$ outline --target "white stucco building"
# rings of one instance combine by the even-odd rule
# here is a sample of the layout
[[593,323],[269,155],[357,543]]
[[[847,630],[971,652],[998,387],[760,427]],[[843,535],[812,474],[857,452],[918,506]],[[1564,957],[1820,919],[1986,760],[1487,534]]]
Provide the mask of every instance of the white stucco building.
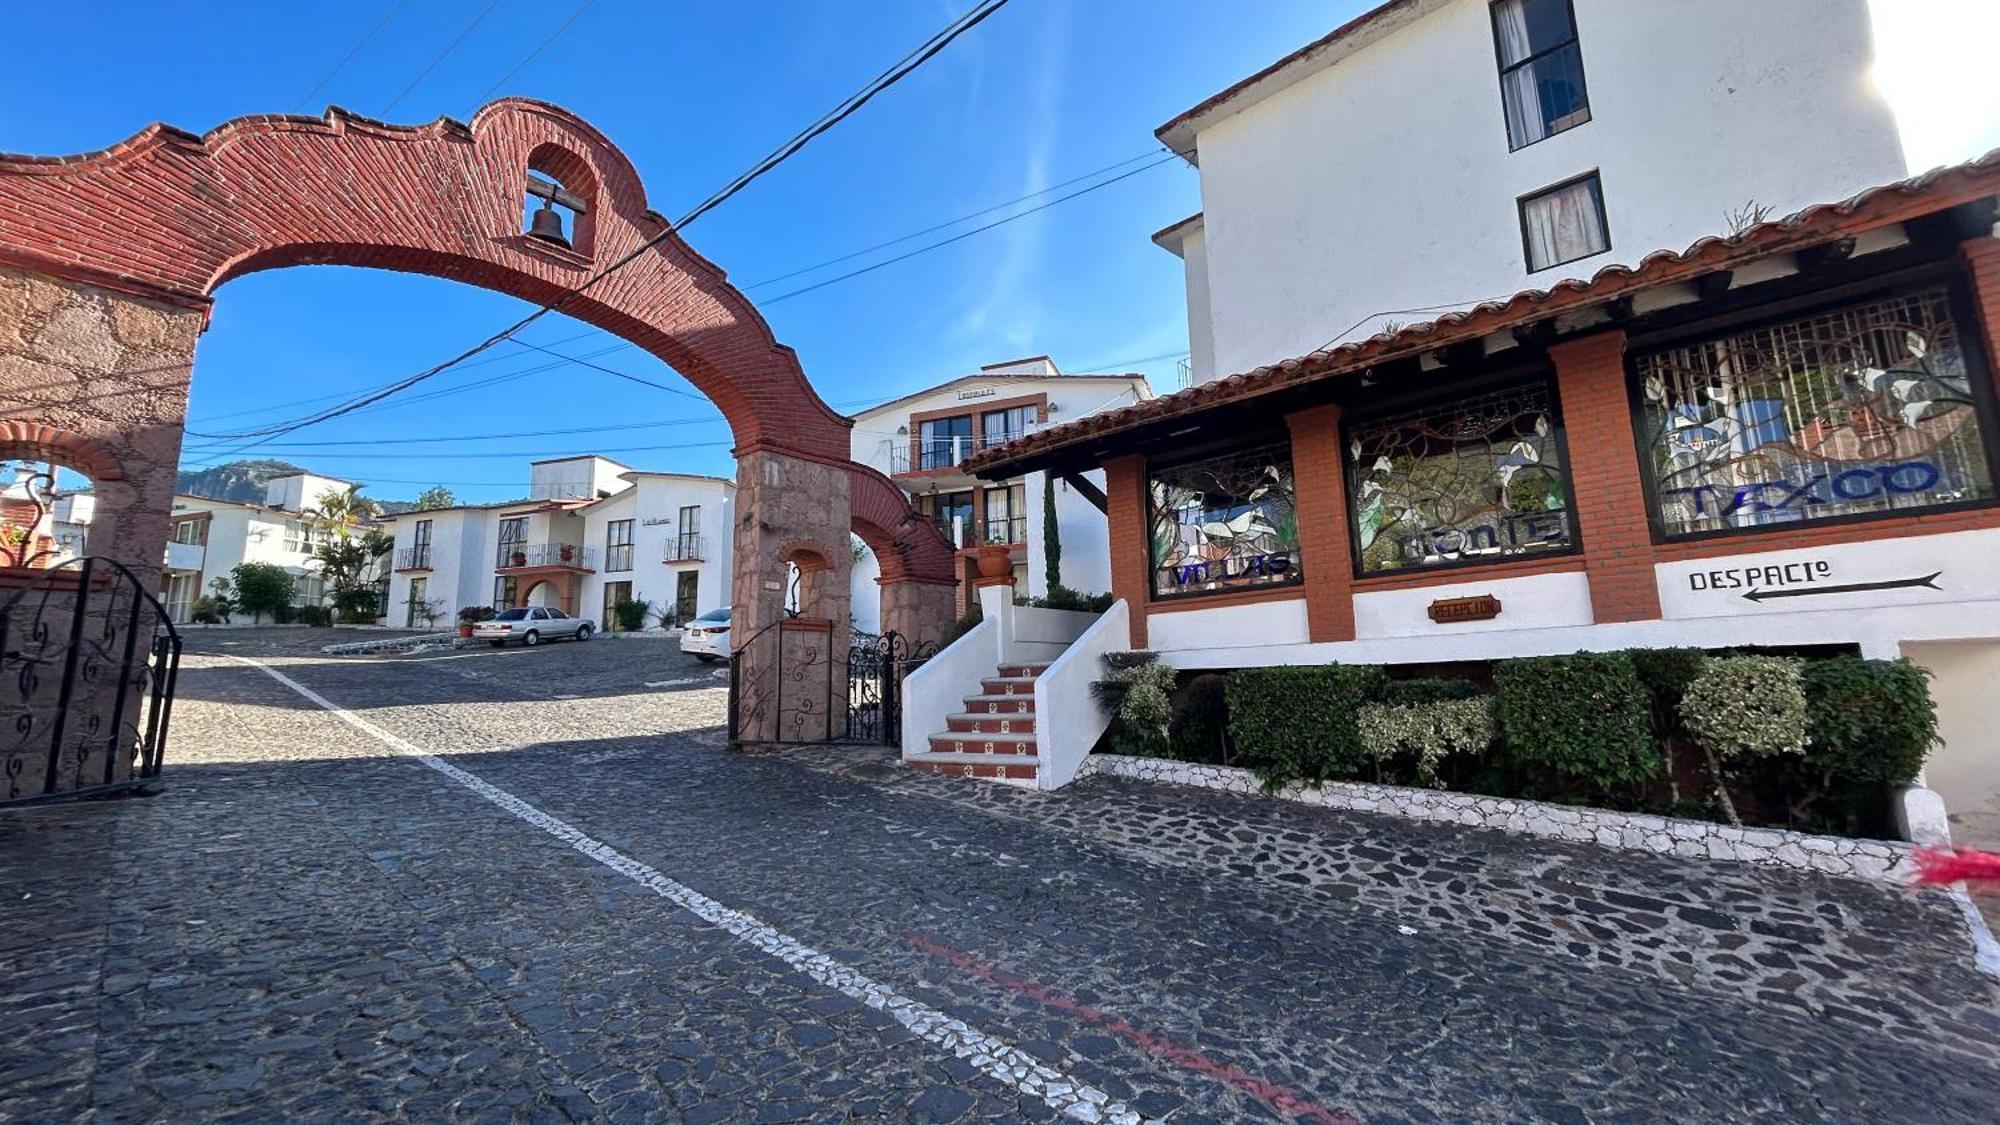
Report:
[[235,566],[247,562],[270,563],[286,568],[295,579],[295,605],[319,605],[324,598],[323,581],[312,561],[313,547],[328,532],[316,529],[311,514],[325,496],[351,488],[350,481],[299,472],[267,481],[264,505],[248,504],[184,494],[175,496],[165,557],[162,600],[175,623],[186,623],[193,600],[208,593],[215,578],[229,578]]
[[[1063,374],[1047,356],[991,365],[859,413],[852,434],[852,458],[888,475],[959,549],[960,611],[971,604],[966,579],[972,556],[982,543],[1007,544],[1014,561],[1017,591],[1032,597],[1047,596],[1045,499],[1049,483],[1043,473],[1003,481],[981,482],[960,468],[965,457],[1046,426],[1154,397],[1146,378],[1136,374]],[[1085,473],[1076,482],[1057,478],[1054,487],[1062,585],[1084,594],[1100,594],[1111,588],[1100,473]],[[878,562],[864,549],[853,570],[851,605],[856,629],[879,631]]]
[[553,606],[594,621],[606,632],[615,624],[610,608],[619,601],[646,601],[651,608],[647,627],[690,618],[729,603],[734,483],[721,477],[637,471],[604,457],[574,457],[533,463],[530,496],[521,500],[406,512],[386,520],[396,540],[386,619],[391,627],[448,627],[463,607],[533,605]]
[[1184,261],[1193,377],[1204,382],[1530,288],[1541,289],[1729,229],[1763,210],[1773,217],[1903,177],[1905,170],[1893,115],[1868,78],[1872,39],[1866,0],[1679,0],[1661,5],[1608,0],[1392,0],[1173,118],[1156,135],[1200,168],[1202,211],[1154,236]]

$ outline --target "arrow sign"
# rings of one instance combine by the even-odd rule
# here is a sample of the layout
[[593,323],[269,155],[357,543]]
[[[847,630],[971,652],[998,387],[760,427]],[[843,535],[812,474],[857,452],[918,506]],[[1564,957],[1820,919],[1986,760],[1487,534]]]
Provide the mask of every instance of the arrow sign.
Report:
[[1755,589],[1742,595],[1746,599],[1755,602],[1776,598],[1822,595],[1900,588],[1919,587],[1941,590],[1936,581],[1943,572],[1934,572],[1926,576],[1898,579],[1815,587],[1805,587],[1790,589]]

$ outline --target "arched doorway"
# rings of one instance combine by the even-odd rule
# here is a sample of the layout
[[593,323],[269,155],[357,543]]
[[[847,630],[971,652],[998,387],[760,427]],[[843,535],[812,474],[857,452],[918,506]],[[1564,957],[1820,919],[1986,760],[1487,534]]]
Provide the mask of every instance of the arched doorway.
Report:
[[[636,259],[566,302],[562,312],[630,341],[670,364],[712,400],[731,424],[739,482],[732,596],[737,638],[747,638],[782,618],[790,543],[844,544],[854,520],[848,420],[824,404],[748,299],[646,207],[644,190],[628,159],[592,126],[557,106],[513,97],[486,105],[467,123],[444,119],[416,127],[394,126],[331,108],[323,117],[263,116],[235,119],[200,137],[160,124],[102,152],[62,158],[0,156],[0,359],[0,418],[17,425],[59,427],[99,446],[132,484],[112,516],[118,531],[106,552],[142,573],[158,573],[195,347],[216,290],[234,276],[299,264],[348,264],[435,275],[547,304],[591,282],[605,267],[646,246]],[[896,546],[900,581],[950,581],[933,551],[896,511],[870,486],[866,530]],[[800,613],[845,636],[849,554],[833,550]],[[753,682],[770,673],[750,654],[740,673]],[[739,732],[749,741],[781,737],[773,726]]]

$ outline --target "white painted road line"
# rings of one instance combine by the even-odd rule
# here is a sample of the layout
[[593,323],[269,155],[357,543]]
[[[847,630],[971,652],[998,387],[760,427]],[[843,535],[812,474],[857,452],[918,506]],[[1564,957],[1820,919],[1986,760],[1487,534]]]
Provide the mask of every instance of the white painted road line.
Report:
[[1065,1072],[1054,1070],[1007,1041],[979,1030],[928,1005],[905,996],[746,913],[724,906],[473,774],[447,762],[382,727],[339,706],[275,668],[255,660],[228,654],[228,658],[263,672],[348,725],[441,774],[615,872],[646,887],[698,917],[835,991],[886,1013],[919,1038],[970,1063],[999,1082],[1038,1098],[1065,1116],[1082,1121],[1105,1121],[1128,1125],[1141,1122],[1141,1115]]

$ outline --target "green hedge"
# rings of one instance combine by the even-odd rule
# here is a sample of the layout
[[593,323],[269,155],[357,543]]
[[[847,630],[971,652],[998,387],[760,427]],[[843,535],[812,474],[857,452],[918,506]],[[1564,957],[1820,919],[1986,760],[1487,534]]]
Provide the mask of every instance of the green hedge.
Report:
[[1292,666],[1238,671],[1230,676],[1225,690],[1229,734],[1238,751],[1238,761],[1255,771],[1268,789],[1297,779],[1311,783],[1363,776],[1372,759],[1358,732],[1359,708],[1380,698],[1387,678],[1379,666],[1323,666]]
[[1838,657],[1807,662],[1800,673],[1807,703],[1809,758],[1831,777],[1893,785],[1907,784],[1915,778],[1931,748],[1938,742],[1936,712],[1928,687],[1929,671],[1906,661],[1867,660],[1856,657]]
[[1659,771],[1661,759],[1649,725],[1650,699],[1631,654],[1615,651],[1499,661],[1494,670],[1499,727],[1515,763],[1545,769],[1565,779],[1590,783],[1601,789],[1636,782]]

